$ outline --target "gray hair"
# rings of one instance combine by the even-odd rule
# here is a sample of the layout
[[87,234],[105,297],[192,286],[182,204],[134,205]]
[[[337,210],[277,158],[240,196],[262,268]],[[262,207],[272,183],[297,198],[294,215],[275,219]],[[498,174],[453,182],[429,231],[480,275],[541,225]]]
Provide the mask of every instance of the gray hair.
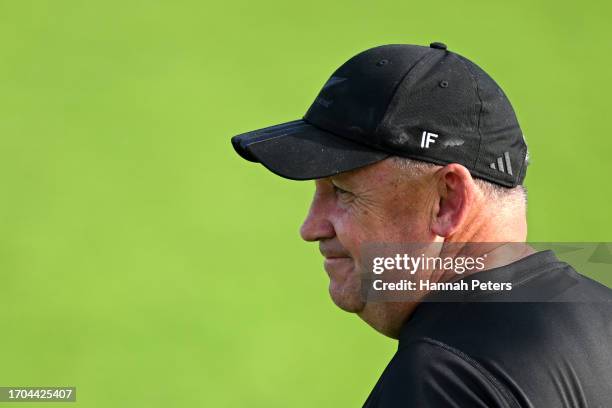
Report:
[[[479,178],[474,178],[475,183],[487,199],[502,203],[519,202],[526,206],[527,200],[527,191],[525,187],[521,185],[511,188],[501,186]],[[435,164],[402,157],[395,156],[391,158],[394,164],[398,169],[406,171],[414,175],[423,175],[433,171],[441,166]]]

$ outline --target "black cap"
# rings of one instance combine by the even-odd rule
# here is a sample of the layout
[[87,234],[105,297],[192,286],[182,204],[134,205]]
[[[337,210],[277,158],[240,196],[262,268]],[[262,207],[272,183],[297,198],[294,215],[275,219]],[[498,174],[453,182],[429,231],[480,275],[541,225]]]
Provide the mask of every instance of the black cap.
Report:
[[367,50],[353,57],[334,72],[302,119],[242,134],[232,138],[233,147],[245,159],[260,163],[273,172],[285,178],[303,180],[327,177],[376,162],[393,155],[439,164],[458,163],[466,167],[472,175],[506,187],[513,187],[522,183],[526,170],[527,147],[512,106],[501,88],[477,65],[456,53],[448,51],[445,44],[434,42],[428,47],[413,45],[385,45]]

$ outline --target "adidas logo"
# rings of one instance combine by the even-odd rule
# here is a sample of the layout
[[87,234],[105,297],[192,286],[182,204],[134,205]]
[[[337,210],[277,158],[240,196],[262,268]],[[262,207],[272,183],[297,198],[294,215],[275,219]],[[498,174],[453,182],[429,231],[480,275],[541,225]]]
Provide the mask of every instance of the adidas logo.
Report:
[[[511,163],[509,153],[504,151],[504,155],[502,157],[498,157],[496,162],[490,163],[490,167],[493,169],[501,171],[501,172],[509,174],[509,175],[513,175]],[[505,161],[505,165],[504,167],[504,163]]]

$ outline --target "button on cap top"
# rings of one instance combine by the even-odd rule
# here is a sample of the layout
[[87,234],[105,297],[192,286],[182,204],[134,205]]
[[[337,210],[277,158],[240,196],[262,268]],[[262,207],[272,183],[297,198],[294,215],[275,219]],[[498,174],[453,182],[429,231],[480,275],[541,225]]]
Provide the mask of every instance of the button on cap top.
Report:
[[446,44],[439,42],[432,42],[430,45],[431,48],[438,49],[446,50],[447,48]]

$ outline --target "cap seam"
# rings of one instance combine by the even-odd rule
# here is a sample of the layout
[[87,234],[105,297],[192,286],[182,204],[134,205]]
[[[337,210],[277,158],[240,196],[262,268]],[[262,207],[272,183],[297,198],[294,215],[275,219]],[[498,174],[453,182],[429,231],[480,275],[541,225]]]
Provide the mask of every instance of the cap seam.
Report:
[[[428,57],[433,58],[437,53],[431,49],[426,49],[425,54],[414,63],[406,72],[400,79],[395,86],[394,90],[390,97],[385,110],[380,121],[374,130],[374,135],[378,136],[381,125],[385,123],[390,106],[394,100],[398,90],[400,86],[406,79],[409,74],[420,64]],[[377,145],[379,144],[377,139]]]
[[[517,177],[517,185],[522,182],[521,177],[524,181],[526,171],[525,168],[527,166],[527,162],[526,157],[528,149],[527,144],[526,146],[525,142],[521,150],[521,156],[522,158],[520,168]],[[521,132],[522,134],[522,129]]]
[[[285,133],[279,134],[264,134],[252,137],[254,138],[252,139],[247,141],[249,146],[250,145],[256,144],[262,142],[276,139],[285,136],[293,134],[294,133],[290,133],[286,132]],[[293,130],[302,128],[308,126],[313,126],[309,123],[304,123],[306,124],[301,124],[297,127],[292,128],[289,130]],[[237,137],[241,136],[243,135],[237,135],[239,136]]]
[[462,65],[465,68],[473,82],[475,87],[476,95],[480,103],[480,108],[478,113],[477,126],[477,130],[479,137],[479,143],[477,152],[473,164],[473,168],[476,168],[477,163],[479,159],[482,143],[482,135],[480,127],[482,113],[484,105],[483,100],[480,94],[480,90],[476,79],[466,64],[461,57],[457,54],[455,54]]

